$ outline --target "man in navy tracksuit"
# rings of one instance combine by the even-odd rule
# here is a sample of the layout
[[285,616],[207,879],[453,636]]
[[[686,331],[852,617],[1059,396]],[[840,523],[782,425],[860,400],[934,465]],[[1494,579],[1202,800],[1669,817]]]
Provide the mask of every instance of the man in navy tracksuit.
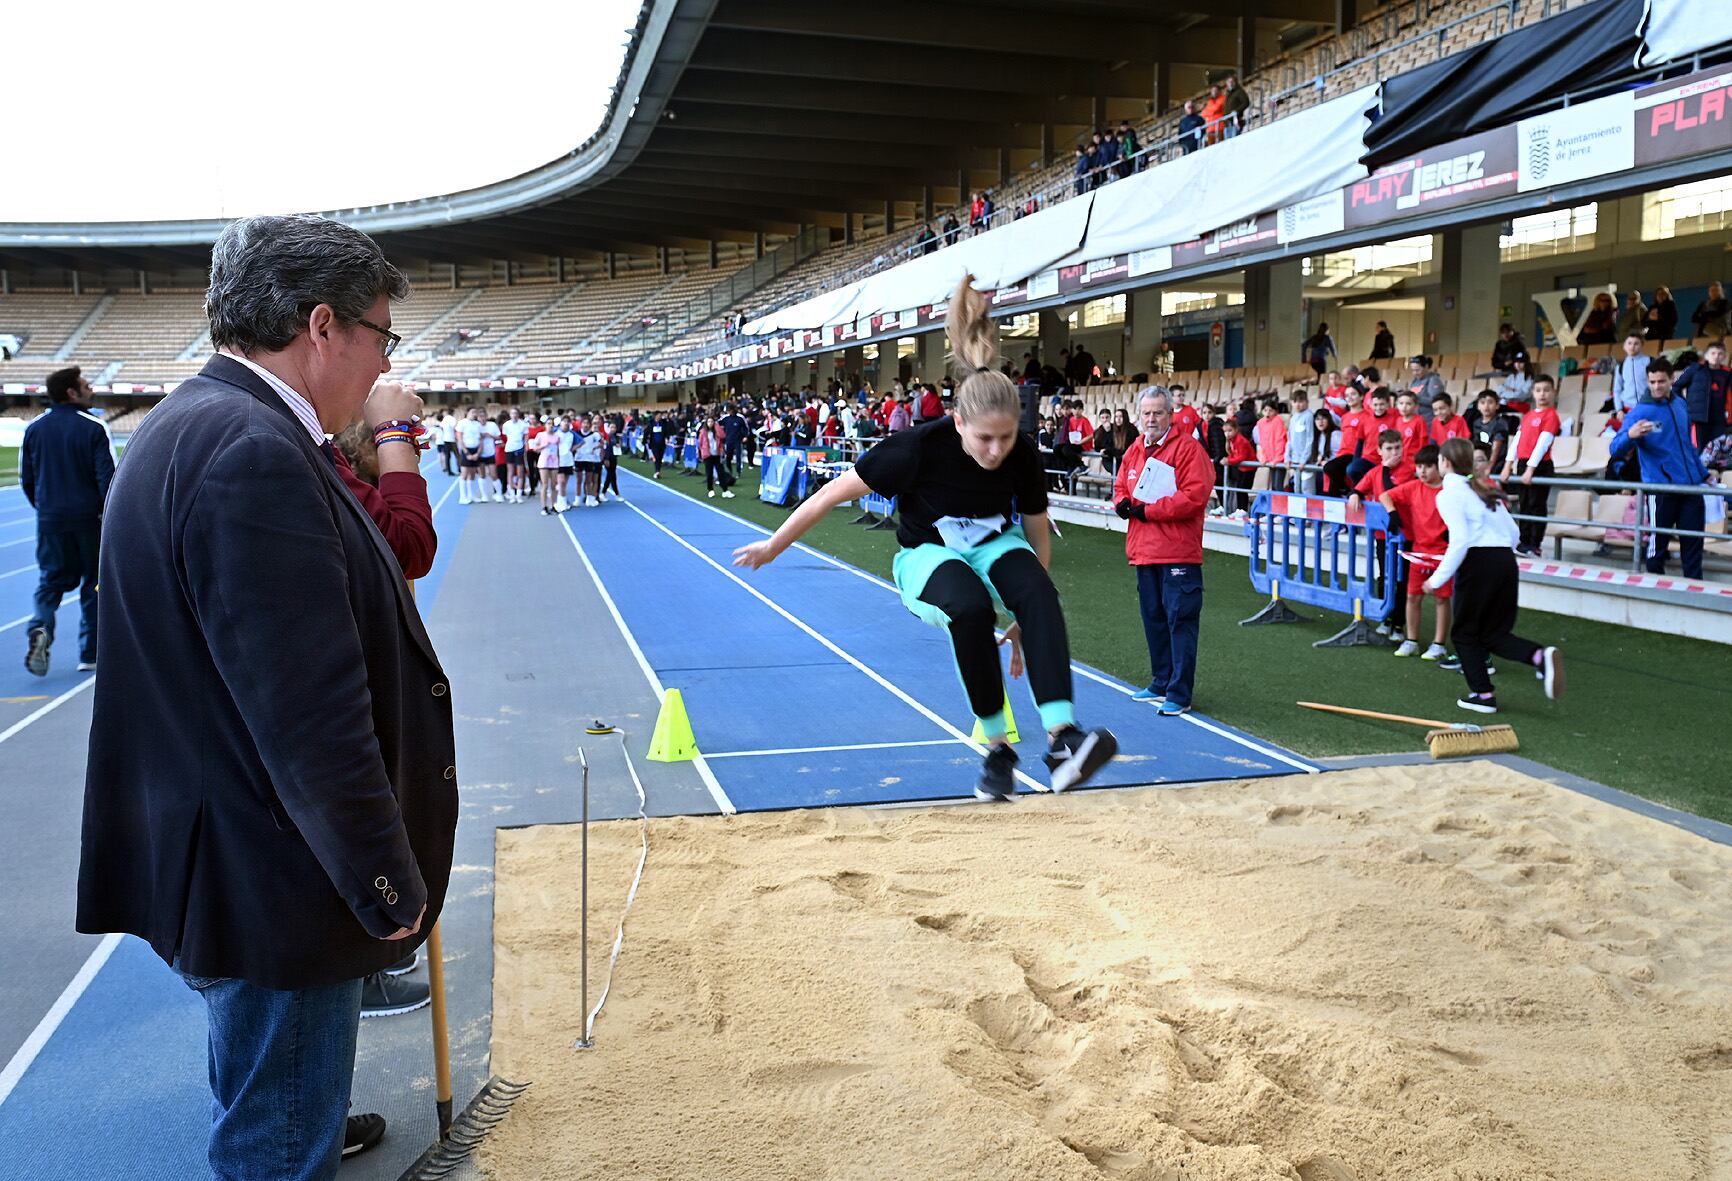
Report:
[[726,406],[727,413],[718,421],[724,433],[724,454],[726,465],[737,478],[741,472],[741,452],[748,428],[745,419],[740,415],[736,406],[730,403]]
[[107,430],[89,411],[95,393],[76,366],[51,373],[46,382],[52,406],[26,428],[22,447],[21,480],[23,492],[38,514],[37,550],[40,578],[28,631],[26,670],[39,677],[47,674],[57,612],[63,595],[81,586],[80,672],[96,668],[98,549],[103,506],[115,467]]
[[[1648,396],[1631,409],[1609,447],[1612,457],[1624,456],[1632,446],[1636,449],[1643,483],[1700,486],[1707,480],[1707,470],[1690,435],[1692,424],[1684,395],[1673,393],[1671,366],[1662,358],[1654,358],[1647,372]],[[1704,530],[1704,500],[1701,495],[1661,494],[1650,497],[1650,519],[1656,531],[1647,534],[1646,568],[1650,574],[1664,574],[1672,534],[1662,531],[1675,528],[1700,533]],[[1685,536],[1679,538],[1683,576],[1697,580],[1702,577],[1704,538]]]

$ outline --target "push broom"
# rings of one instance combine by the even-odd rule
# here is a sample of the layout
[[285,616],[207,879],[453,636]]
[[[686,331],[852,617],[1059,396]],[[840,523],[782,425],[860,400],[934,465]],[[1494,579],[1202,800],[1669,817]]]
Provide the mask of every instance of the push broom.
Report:
[[1304,701],[1295,703],[1304,708],[1339,714],[1432,727],[1426,736],[1431,757],[1435,759],[1516,752],[1519,748],[1515,730],[1507,724],[1496,724],[1484,727]]

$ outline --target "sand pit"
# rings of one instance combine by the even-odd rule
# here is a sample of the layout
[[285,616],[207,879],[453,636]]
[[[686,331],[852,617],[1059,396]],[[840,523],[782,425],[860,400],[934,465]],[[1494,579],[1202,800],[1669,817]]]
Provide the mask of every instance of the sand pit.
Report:
[[[648,866],[595,1049],[577,1053],[577,827],[501,831],[498,842],[494,1070],[536,1084],[482,1148],[482,1171],[492,1178],[873,1179],[1137,1178],[1206,1181],[1424,1179],[1720,1181],[1732,1166],[1732,850],[1487,763],[1297,776],[1184,790],[1134,790],[1022,799],[1013,806],[813,812],[653,821]],[[600,976],[638,848],[635,821],[592,829],[591,980]]]

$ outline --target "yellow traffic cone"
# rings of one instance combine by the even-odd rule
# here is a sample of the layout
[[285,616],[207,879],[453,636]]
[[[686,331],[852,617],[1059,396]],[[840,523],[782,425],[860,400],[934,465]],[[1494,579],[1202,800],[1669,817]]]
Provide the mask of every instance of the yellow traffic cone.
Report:
[[[1003,707],[1006,719],[1006,736],[1008,741],[1013,744],[1018,743],[1020,739],[1007,691]],[[971,737],[972,741],[983,744],[987,742],[980,719],[976,718]]]
[[669,762],[692,761],[699,753],[679,689],[669,689],[665,693],[654,729],[648,756],[649,760]]

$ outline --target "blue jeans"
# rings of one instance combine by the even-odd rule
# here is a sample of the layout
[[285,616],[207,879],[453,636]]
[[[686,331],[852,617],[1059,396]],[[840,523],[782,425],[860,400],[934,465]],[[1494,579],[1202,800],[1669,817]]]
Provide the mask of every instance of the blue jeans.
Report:
[[28,626],[30,630],[41,628],[46,631],[50,642],[54,639],[56,616],[62,597],[74,589],[80,589],[81,624],[80,629],[80,660],[94,661],[96,657],[98,578],[99,524],[64,527],[38,526],[37,559],[40,570],[40,579],[34,602],[34,613]]
[[182,979],[206,1001],[209,1027],[208,1056],[213,1118],[207,1156],[214,1181],[328,1181],[337,1174],[343,1144],[355,1057],[362,984],[360,979],[322,988],[293,991],[270,990],[236,979],[198,977],[182,972]]
[[1151,688],[1170,702],[1184,707],[1192,704],[1203,593],[1203,575],[1201,565],[1158,564],[1136,566],[1139,598],[1151,665]]

